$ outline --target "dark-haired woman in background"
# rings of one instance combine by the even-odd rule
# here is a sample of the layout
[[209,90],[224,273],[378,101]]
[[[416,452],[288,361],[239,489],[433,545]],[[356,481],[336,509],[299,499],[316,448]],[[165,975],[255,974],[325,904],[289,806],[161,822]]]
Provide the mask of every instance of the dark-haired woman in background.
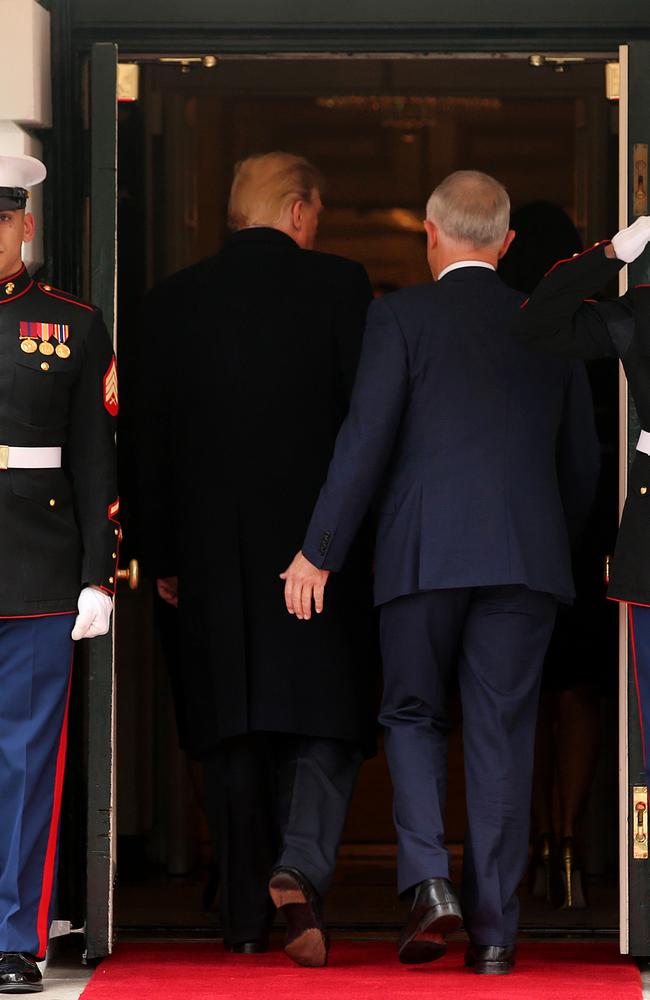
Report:
[[[615,609],[606,602],[602,570],[605,552],[611,551],[616,532],[616,452],[612,432],[615,422],[607,419],[616,403],[616,376],[607,363],[595,362],[588,366],[602,451],[601,477],[594,508],[580,544],[573,553],[577,596],[574,606],[561,611],[545,662],[537,735],[532,813],[533,845],[529,883],[532,894],[564,907],[584,907],[585,901],[580,853],[576,843],[598,756],[600,728],[599,699],[603,689],[605,664],[615,657]],[[555,262],[582,252],[582,242],[572,220],[559,205],[538,200],[514,211],[510,224],[517,234],[507,255],[500,261],[499,272],[506,284],[529,294]]]

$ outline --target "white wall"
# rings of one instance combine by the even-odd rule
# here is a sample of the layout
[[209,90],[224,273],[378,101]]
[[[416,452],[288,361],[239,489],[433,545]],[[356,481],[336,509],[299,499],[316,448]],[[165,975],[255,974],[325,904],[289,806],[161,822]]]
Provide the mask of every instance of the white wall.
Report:
[[[0,36],[0,153],[13,155],[20,154],[42,157],[42,146],[29,129],[51,127],[50,14],[34,0],[0,0],[0,22],[4,29]],[[36,239],[25,247],[24,261],[32,271],[43,263],[42,200],[42,184],[33,190],[28,206],[35,216],[37,225]]]
[[50,48],[50,14],[34,0],[0,0],[0,23],[3,27],[0,37],[0,120],[13,120],[27,125],[46,127],[51,125]]

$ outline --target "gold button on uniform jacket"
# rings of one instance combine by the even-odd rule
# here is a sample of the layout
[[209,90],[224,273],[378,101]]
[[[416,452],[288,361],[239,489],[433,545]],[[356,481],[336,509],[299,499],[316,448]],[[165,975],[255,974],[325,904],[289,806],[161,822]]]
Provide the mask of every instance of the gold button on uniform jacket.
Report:
[[[113,349],[100,312],[66,293],[31,279],[25,268],[0,283],[0,618],[74,612],[81,586],[95,584],[111,595],[114,591],[119,534],[114,432],[118,405],[117,376]],[[13,448],[51,448],[62,447],[62,468],[12,468]]]

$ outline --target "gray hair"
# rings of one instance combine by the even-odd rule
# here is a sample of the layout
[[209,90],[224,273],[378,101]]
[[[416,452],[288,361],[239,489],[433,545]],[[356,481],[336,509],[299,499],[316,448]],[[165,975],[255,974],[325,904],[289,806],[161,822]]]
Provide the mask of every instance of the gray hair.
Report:
[[460,170],[449,175],[435,188],[426,205],[426,218],[434,223],[448,237],[456,242],[476,248],[491,246],[503,241],[509,228],[510,202],[506,189],[496,180],[483,172],[472,170]]

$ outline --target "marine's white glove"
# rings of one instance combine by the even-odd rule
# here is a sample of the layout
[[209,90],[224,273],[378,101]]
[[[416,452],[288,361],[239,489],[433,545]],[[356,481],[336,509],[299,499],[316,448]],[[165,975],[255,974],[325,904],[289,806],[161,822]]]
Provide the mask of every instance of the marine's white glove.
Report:
[[82,589],[78,599],[78,614],[71,634],[72,640],[79,640],[85,638],[91,638],[105,634],[109,631],[110,618],[113,607],[113,599],[100,590],[90,587]]
[[618,259],[630,263],[640,256],[650,239],[650,216],[641,216],[630,226],[621,230],[613,237],[611,241]]

